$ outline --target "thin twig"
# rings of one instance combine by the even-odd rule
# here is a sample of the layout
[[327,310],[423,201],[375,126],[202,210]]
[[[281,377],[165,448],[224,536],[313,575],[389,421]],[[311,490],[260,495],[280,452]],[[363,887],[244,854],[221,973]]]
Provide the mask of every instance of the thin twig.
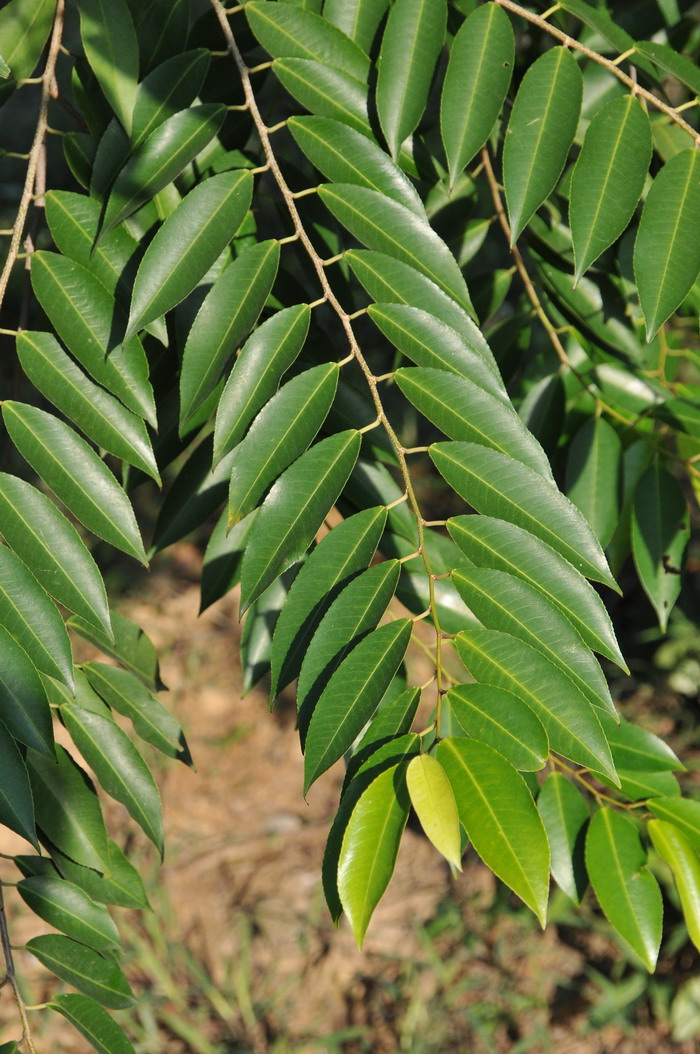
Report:
[[26,1005],[20,991],[16,975],[3,898],[2,885],[0,883],[0,941],[5,962],[5,977],[2,983],[9,983],[14,996],[22,1026],[22,1035],[19,1045],[25,1043],[30,1054],[37,1054],[33,1043],[26,1011]]

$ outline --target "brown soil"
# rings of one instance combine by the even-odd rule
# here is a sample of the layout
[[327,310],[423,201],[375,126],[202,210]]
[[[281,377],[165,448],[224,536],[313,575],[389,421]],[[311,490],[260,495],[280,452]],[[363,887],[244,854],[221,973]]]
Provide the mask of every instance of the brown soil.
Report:
[[[138,1051],[188,1052],[209,1050],[291,1054],[413,1051],[428,1054],[524,1051],[564,1054],[691,1054],[696,1045],[671,1042],[664,1024],[648,1021],[645,1001],[632,1025],[621,1015],[596,1031],[588,1027],[595,990],[585,973],[587,961],[603,972],[618,953],[602,930],[551,927],[543,934],[473,857],[467,857],[464,875],[456,883],[422,835],[407,829],[394,880],[372,923],[363,952],[358,952],[346,923],[334,929],[324,904],[320,881],[321,860],[342,777],[340,765],[317,783],[305,804],[301,794],[302,765],[290,696],[271,717],[263,689],[241,698],[235,597],[225,598],[198,619],[198,554],[183,544],[121,607],[150,634],[162,654],[162,677],[172,690],[164,697],[184,725],[198,771],[157,761],[165,815],[168,854],[161,870],[119,806],[106,803],[111,826],[153,876],[152,899],[160,915],[148,923],[149,946],[160,960],[166,980],[158,978],[127,934],[144,935],[143,924],[126,911],[115,914],[126,925],[130,979],[158,1020],[158,1045],[138,1045]],[[59,1018],[48,1029],[39,1025],[41,1054],[79,1054],[88,1049]],[[18,906],[8,890],[11,936],[16,944],[41,931],[41,924]],[[32,979],[30,998],[44,1000],[51,989],[29,955],[19,951],[18,968]],[[16,1037],[11,994],[5,988],[0,999],[0,1042]],[[196,976],[183,965],[182,950],[202,968],[219,999],[198,993]],[[195,1021],[201,1039],[184,1039],[177,1021]],[[17,838],[0,836],[2,852],[27,851]],[[129,1014],[116,1015],[128,1027]]]

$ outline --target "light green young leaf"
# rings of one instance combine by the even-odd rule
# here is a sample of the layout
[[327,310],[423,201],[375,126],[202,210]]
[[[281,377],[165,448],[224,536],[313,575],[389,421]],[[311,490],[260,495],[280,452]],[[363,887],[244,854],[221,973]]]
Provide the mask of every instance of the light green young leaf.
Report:
[[348,430],[325,439],[315,445],[286,470],[273,486],[259,512],[253,537],[244,555],[241,573],[241,606],[242,612],[281,573],[306,551],[320,525],[339,496],[357,459],[361,438],[355,430]]
[[636,488],[632,518],[632,546],[635,566],[642,585],[656,611],[661,631],[665,631],[670,613],[681,590],[683,556],[688,542],[690,529],[688,509],[680,484],[663,466],[657,463],[651,465],[641,478]]
[[578,124],[582,93],[582,78],[579,66],[571,53],[565,47],[554,47],[548,50],[529,67],[521,83],[513,107],[506,135],[503,157],[503,174],[511,231],[511,244],[515,243],[535,212],[553,190],[564,166]]
[[124,407],[118,400],[90,380],[63,350],[51,334],[27,331],[22,331],[17,338],[17,354],[26,376],[46,398],[81,429],[87,438],[99,446],[149,475],[160,485],[160,477],[150,441],[143,420]]
[[158,658],[155,647],[145,632],[135,623],[112,609],[110,613],[113,634],[110,638],[103,632],[97,630],[79,617],[71,617],[68,621],[69,627],[98,648],[106,655],[112,657],[124,667],[134,673],[152,692],[166,688],[160,678]]
[[442,139],[447,157],[451,187],[466,166],[489,137],[500,111],[511,81],[514,59],[514,35],[508,15],[496,4],[487,4],[472,11],[455,36],[450,52],[450,59],[442,91],[440,116]]
[[569,216],[576,265],[575,278],[576,282],[601,253],[615,241],[628,225],[641,194],[651,158],[652,147],[651,130],[648,117],[635,96],[630,94],[611,100],[595,114],[587,131],[571,182]]
[[73,703],[61,706],[61,717],[81,754],[94,772],[100,784],[107,794],[121,802],[163,855],[163,834],[160,796],[150,771],[126,733],[110,719]]
[[330,678],[316,705],[309,724],[305,745],[304,788],[305,796],[314,781],[343,755],[372,716],[396,672],[407,648],[413,623],[410,619],[397,619],[371,632],[358,643]]
[[525,465],[496,451],[470,443],[454,442],[434,443],[430,448],[430,455],[437,469],[447,482],[481,514],[508,520],[544,541],[567,559],[582,573],[619,591],[608,567],[604,554],[591,529],[578,510],[554,485]]
[[409,761],[406,773],[406,782],[411,802],[426,836],[451,865],[461,872],[461,844],[460,821],[454,794],[449,778],[437,758],[427,754],[421,754]]
[[634,272],[646,325],[647,342],[651,341],[661,326],[682,302],[694,283],[700,270],[700,240],[696,235],[700,225],[700,150],[688,149],[678,153],[665,164],[654,180],[645,203],[634,247]]
[[504,756],[516,769],[524,771],[536,771],[541,769],[546,762],[549,750],[548,738],[542,723],[529,706],[511,692],[488,684],[458,684],[444,696],[443,707],[446,703],[460,727],[468,736],[486,744]]
[[297,358],[305,342],[310,320],[309,305],[302,304],[280,310],[260,326],[246,342],[239,354],[218,403],[214,436],[214,463],[226,454],[239,442],[253,417],[273,398],[282,376]]
[[78,519],[91,531],[145,565],[147,561],[131,504],[109,469],[93,450],[68,426],[46,412],[22,403],[5,401],[2,408],[4,421],[15,445],[24,458]]
[[87,995],[70,993],[54,995],[48,1004],[49,1008],[58,1012],[82,1034],[99,1054],[135,1054],[134,1049],[121,1027],[107,1013],[100,1005]]
[[120,120],[126,132],[130,134],[139,73],[139,58],[138,43],[131,14],[127,0],[76,0],[80,16],[80,28],[81,38],[86,57],[108,101]]
[[510,691],[530,707],[544,726],[552,749],[570,759],[610,778],[615,783],[617,779],[609,748],[596,712],[568,677],[539,652],[523,641],[501,631],[470,626],[457,635],[455,643],[459,656],[471,674],[477,681]]
[[584,832],[589,819],[589,810],[585,800],[570,780],[555,770],[547,777],[537,798],[537,806],[545,828],[551,850],[551,872],[556,883],[575,904],[579,904],[587,884],[584,854]]
[[403,831],[409,814],[410,804],[405,781],[406,764],[400,763],[381,772],[360,797],[353,810],[344,833],[337,872],[337,886],[341,904],[348,917],[357,943],[361,947],[373,912],[391,880]]
[[387,141],[391,155],[396,158],[402,143],[417,127],[426,106],[434,68],[444,41],[447,13],[446,0],[395,0],[390,10],[383,36],[379,60],[376,93],[376,104],[380,124]]
[[272,3],[267,0],[255,0],[245,5],[245,13],[251,28],[257,39],[273,58],[297,58],[317,61],[336,68],[359,80],[366,80],[369,75],[369,59],[360,47],[343,32],[330,22],[313,12],[291,4]]
[[603,549],[613,537],[619,519],[622,493],[623,453],[622,444],[616,430],[601,417],[590,417],[575,434],[569,448],[566,471],[566,492],[568,497],[580,510],[592,528]]
[[661,938],[663,905],[660,891],[656,880],[647,867],[647,858],[634,825],[621,814],[609,808],[600,808],[592,818],[586,839],[586,864],[593,889],[604,913],[614,928],[639,956],[649,972],[653,972],[658,954]]
[[63,879],[35,876],[20,880],[17,887],[19,893],[34,913],[55,928],[92,948],[108,950],[120,947],[119,934],[107,908],[92,901],[83,890]]
[[480,566],[493,568],[514,575],[536,588],[565,615],[588,646],[610,659],[627,672],[627,668],[619,648],[609,616],[600,598],[593,588],[573,566],[551,547],[522,528],[508,522],[487,516],[455,516],[447,522],[448,531],[468,559]]
[[475,314],[462,273],[452,253],[431,227],[408,208],[372,190],[351,184],[334,184],[319,186],[319,196],[341,223],[356,237],[371,250],[378,250],[407,264],[430,279],[471,316]]
[[339,369],[336,363],[325,363],[299,374],[281,388],[258,414],[245,437],[233,450],[230,463],[229,524],[233,526],[254,509],[267,488],[279,475],[309,447],[328,414],[337,388]]
[[676,884],[684,918],[693,944],[700,950],[700,860],[696,848],[686,835],[675,825],[659,819],[653,819],[648,822],[648,832],[654,847],[659,855],[671,868]]
[[271,653],[271,701],[279,691],[298,675],[312,637],[336,596],[352,577],[369,566],[383,531],[387,515],[386,510],[380,506],[357,513],[335,527],[310,554],[293,583],[275,628]]
[[196,186],[183,200],[158,231],[144,254],[134,283],[127,336],[135,334],[138,330],[176,305],[195,287],[234,236],[248,209],[252,193],[252,178],[247,171],[232,171],[213,176]]
[[134,1005],[135,999],[126,977],[116,964],[84,944],[64,936],[49,934],[28,940],[26,947],[43,965],[58,977],[83,993],[94,998],[102,1005],[114,1009],[124,1009]]
[[[3,775],[0,784],[0,823],[27,840],[39,851],[39,844],[37,840],[32,792],[26,767],[14,738],[9,732],[5,724],[0,719],[0,769]],[[4,643],[1,633],[0,643]]]
[[548,897],[550,857],[546,834],[532,797],[523,778],[499,753],[483,743],[462,738],[446,738],[437,747],[437,758],[446,772],[454,792],[461,822],[475,849],[490,869],[510,887],[535,913],[544,928]]

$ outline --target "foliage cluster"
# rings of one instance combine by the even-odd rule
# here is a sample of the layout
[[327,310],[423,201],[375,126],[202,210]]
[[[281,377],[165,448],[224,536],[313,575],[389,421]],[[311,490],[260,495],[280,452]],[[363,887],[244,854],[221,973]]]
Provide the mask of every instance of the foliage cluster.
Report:
[[[161,807],[152,773],[114,713],[131,720],[136,735],[174,759],[191,762],[181,729],[153,693],[161,687],[155,650],[139,628],[112,610],[87,535],[141,562],[218,516],[203,562],[202,606],[239,585],[247,687],[269,672],[272,700],[295,680],[306,792],[342,756],[348,768],[323,867],[324,892],[334,920],[346,913],[359,944],[391,876],[410,808],[456,873],[468,844],[545,924],[550,878],[577,904],[589,882],[606,917],[651,972],[662,935],[662,898],[648,853],[671,868],[691,939],[700,946],[700,804],[679,795],[680,760],[655,736],[619,718],[598,656],[626,671],[608,611],[592,581],[613,592],[629,557],[664,630],[681,586],[700,436],[694,326],[700,299],[700,138],[692,123],[700,77],[691,58],[700,27],[673,3],[610,6],[567,0],[540,15],[509,0],[313,0],[208,6],[185,0],[12,0],[0,12],[5,106],[38,84],[38,117],[0,287],[15,292],[15,362],[2,405],[5,467],[0,479],[0,820],[38,851],[15,857],[21,898],[59,933],[33,939],[29,949],[77,992],[50,1001],[99,1051],[120,1054],[134,1048],[106,1010],[131,1004],[108,904],[145,905],[140,876],[106,832],[95,786],[77,759],[53,738],[58,720],[104,792],[121,803],[162,853]],[[168,484],[146,552],[130,498],[167,472]],[[404,661],[413,638],[430,657],[430,682],[414,686]],[[74,665],[69,630],[90,640],[112,661]],[[7,939],[5,962],[29,1050],[33,1045]],[[440,508],[428,510],[420,489],[427,472],[441,481]],[[63,154],[46,166],[47,140],[57,132]],[[24,246],[29,268],[14,267]]]

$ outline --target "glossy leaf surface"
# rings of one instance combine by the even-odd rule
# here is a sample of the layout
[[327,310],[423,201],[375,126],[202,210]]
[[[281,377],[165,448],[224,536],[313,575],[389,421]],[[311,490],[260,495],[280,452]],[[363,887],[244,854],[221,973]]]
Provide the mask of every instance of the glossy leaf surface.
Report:
[[38,916],[57,929],[92,948],[107,950],[121,946],[118,931],[106,908],[93,902],[82,890],[68,882],[48,877],[30,877],[20,881],[17,888],[23,899]]
[[446,694],[445,699],[458,723],[467,735],[490,746],[504,756],[517,770],[534,771],[541,769],[546,762],[549,750],[547,735],[541,722],[532,710],[520,698],[505,690],[489,684],[457,684]]
[[695,847],[685,834],[673,824],[659,819],[653,819],[648,822],[648,831],[653,845],[659,855],[671,868],[675,881],[689,935],[696,948],[700,948],[700,858]]
[[13,737],[9,732],[5,724],[0,721],[0,764],[3,774],[3,778],[0,784],[0,823],[29,841],[39,851],[39,846],[36,833],[33,798],[26,766]]
[[578,904],[587,884],[584,854],[585,829],[589,819],[589,810],[584,799],[571,781],[555,770],[547,778],[537,798],[537,806],[546,831],[551,853],[551,872],[556,883],[574,903]]
[[632,545],[635,564],[641,583],[656,611],[660,627],[665,630],[671,610],[680,592],[683,557],[689,537],[689,524],[687,506],[678,481],[663,467],[657,464],[649,467],[637,484],[632,515]]
[[139,65],[138,42],[127,0],[76,0],[80,16],[80,34],[86,56],[107,99],[117,115],[126,131],[130,133],[138,79]]
[[361,81],[369,75],[369,60],[361,48],[344,33],[315,13],[293,5],[281,5],[264,0],[256,0],[246,5],[246,16],[257,39],[274,58],[295,58],[315,60],[342,70],[349,75]]
[[83,993],[97,1000],[101,1005],[114,1009],[123,1009],[133,1005],[135,999],[125,976],[118,966],[89,947],[70,938],[58,935],[45,935],[34,938],[27,943],[27,948],[40,962],[57,976]]
[[427,837],[449,863],[461,871],[461,852],[460,821],[454,794],[445,770],[436,758],[427,754],[421,754],[409,761],[406,773],[406,781],[412,805]]
[[613,535],[619,518],[622,492],[623,449],[616,430],[602,418],[596,417],[588,420],[574,435],[569,451],[566,474],[566,491],[569,498],[580,510],[592,528],[602,547],[606,547]]
[[48,1006],[59,1013],[79,1031],[99,1054],[135,1054],[133,1046],[122,1029],[99,1004],[89,996],[82,994],[57,994],[51,999]]

